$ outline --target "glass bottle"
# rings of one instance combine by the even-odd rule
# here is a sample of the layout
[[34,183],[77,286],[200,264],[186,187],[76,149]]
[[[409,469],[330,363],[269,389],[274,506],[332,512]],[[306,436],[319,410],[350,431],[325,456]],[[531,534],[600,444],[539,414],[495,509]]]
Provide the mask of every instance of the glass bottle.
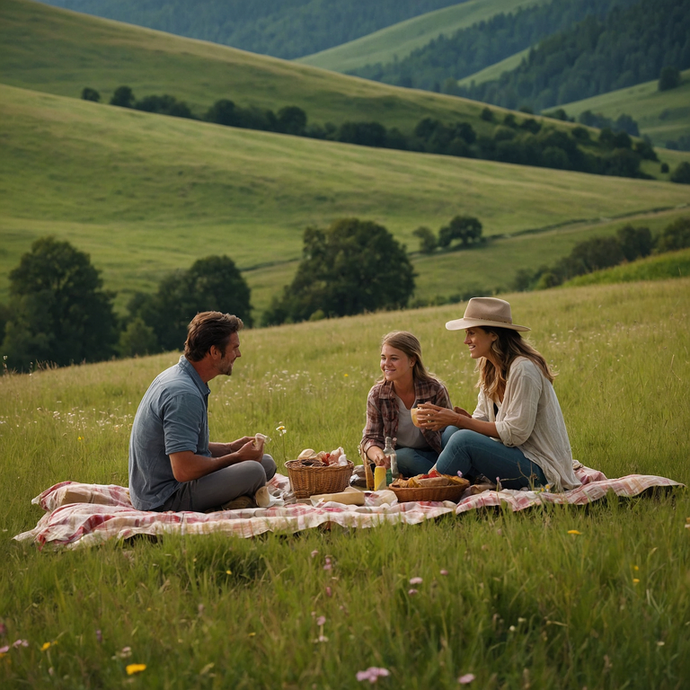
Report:
[[391,482],[399,477],[399,473],[397,465],[397,455],[394,448],[393,439],[390,437],[386,437],[385,442],[385,446],[383,452],[387,459],[387,465],[386,480],[388,486]]

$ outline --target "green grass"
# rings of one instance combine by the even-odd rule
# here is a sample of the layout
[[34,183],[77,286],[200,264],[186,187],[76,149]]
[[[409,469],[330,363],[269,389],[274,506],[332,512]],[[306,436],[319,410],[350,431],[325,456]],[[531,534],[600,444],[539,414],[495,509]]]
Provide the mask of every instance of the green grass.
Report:
[[[381,222],[413,251],[418,245],[411,231],[423,224],[437,230],[456,214],[467,213],[481,218],[485,235],[496,235],[588,218],[610,217],[678,205],[687,200],[687,188],[675,184],[588,175],[457,158],[366,148],[231,128],[149,114],[0,85],[0,137],[4,143],[0,169],[2,238],[0,253],[0,299],[7,299],[7,276],[34,239],[52,233],[91,254],[92,262],[103,271],[106,286],[119,292],[119,309],[134,290],[151,290],[165,273],[175,268],[185,268],[201,256],[228,253],[247,274],[257,309],[264,309],[273,293],[289,281],[302,248],[302,229],[311,224],[324,226],[339,217],[356,216]],[[422,261],[418,270],[435,274],[438,265]]]
[[569,116],[577,118],[580,113],[589,110],[615,120],[622,114],[627,114],[637,121],[641,133],[648,136],[656,146],[664,146],[668,140],[677,140],[681,135],[690,136],[690,70],[686,70],[682,73],[682,84],[674,89],[662,92],[658,91],[658,80],[652,81],[560,106],[566,111]]
[[443,120],[467,119],[479,130],[484,125],[479,116],[482,106],[477,103],[444,95],[398,88],[205,42],[66,11],[26,0],[4,0],[0,5],[0,83],[79,99],[84,86],[96,89],[106,103],[118,86],[129,85],[137,97],[167,93],[187,102],[195,114],[201,116],[217,99],[228,98],[243,106],[252,105],[277,111],[285,105],[296,105],[306,110],[310,122],[339,124],[349,120],[374,120],[409,131],[425,116],[439,117]]
[[[153,377],[178,358],[171,354],[0,378],[0,432],[5,480],[0,489],[0,512],[5,538],[0,541],[0,611],[7,633],[2,645],[24,638],[29,643],[0,659],[0,684],[4,688],[180,688],[361,688],[355,672],[377,665],[391,670],[380,687],[456,688],[459,675],[473,673],[478,688],[561,688],[565,689],[682,688],[690,674],[690,583],[688,579],[690,497],[685,490],[629,500],[610,498],[588,508],[554,507],[515,515],[496,512],[451,516],[424,525],[282,535],[243,540],[222,535],[139,540],[72,552],[12,542],[11,536],[34,526],[42,512],[29,501],[46,487],[63,480],[126,484],[128,430],[139,399]],[[509,296],[516,321],[532,326],[530,339],[560,373],[555,382],[576,458],[614,477],[638,471],[690,482],[687,387],[690,372],[689,333],[690,278],[676,280],[564,289]],[[426,364],[447,382],[454,404],[472,408],[475,397],[473,365],[457,333],[446,332],[443,323],[463,312],[462,305],[248,331],[243,334],[243,356],[231,379],[211,381],[211,438],[227,439],[258,430],[271,434],[280,421],[286,426],[285,451],[289,459],[303,447],[330,448],[340,444],[354,458],[364,419],[366,392],[377,375],[380,335],[394,328],[411,328],[422,340]],[[127,678],[127,663],[146,663],[144,673]],[[423,577],[417,596],[407,595],[410,577]],[[269,446],[282,466],[283,448],[274,442]],[[317,643],[320,615],[327,642]],[[322,570],[326,555],[334,559],[333,571]],[[44,642],[58,643],[40,652]]]
[[519,67],[523,59],[527,57],[532,48],[528,48],[515,54],[462,79],[458,80],[457,84],[468,88],[473,81],[477,85],[487,81],[498,80],[504,72],[511,71]]
[[418,48],[421,48],[440,35],[449,36],[461,29],[467,28],[482,21],[487,21],[496,14],[513,12],[519,9],[541,4],[547,0],[468,0],[467,2],[438,10],[410,19],[341,45],[295,60],[296,62],[339,72],[346,72],[371,64],[392,62],[395,58],[402,59]]
[[673,278],[690,276],[690,249],[684,249],[638,260],[634,262],[599,271],[572,279],[563,285],[568,286],[574,286],[595,285],[656,280],[665,280]]

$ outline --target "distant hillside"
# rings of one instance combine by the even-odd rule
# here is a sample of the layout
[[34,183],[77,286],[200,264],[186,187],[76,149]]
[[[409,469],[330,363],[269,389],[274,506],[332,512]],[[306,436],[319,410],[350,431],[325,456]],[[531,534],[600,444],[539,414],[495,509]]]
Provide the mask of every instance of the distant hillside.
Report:
[[326,0],[42,0],[48,4],[80,12],[142,26],[192,38],[202,39],[284,59],[290,59],[321,51],[371,33],[388,26],[443,7],[460,3],[456,0]]
[[[537,44],[555,33],[571,29],[574,25],[589,16],[604,18],[613,7],[628,6],[640,0],[552,0],[547,4],[518,8],[514,11],[503,11],[458,31],[451,35],[441,34],[422,47],[411,52],[407,57],[384,64],[371,64],[348,72],[363,77],[401,86],[438,91],[442,89],[451,93],[457,92],[455,82]],[[511,108],[518,107],[512,103]]]
[[682,73],[682,83],[676,88],[659,92],[657,80],[614,91],[587,99],[560,105],[569,117],[576,118],[585,111],[601,114],[613,120],[624,114],[630,115],[637,123],[641,134],[650,138],[654,145],[690,150],[690,69]]
[[392,63],[397,60],[402,60],[415,50],[422,48],[440,35],[449,36],[460,30],[490,19],[497,14],[510,12],[522,7],[527,7],[545,3],[550,0],[468,0],[461,4],[451,6],[428,13],[385,28],[352,41],[296,60],[301,63],[345,73],[371,65]]
[[[673,208],[687,200],[687,187],[663,182],[588,175],[475,160],[362,147],[228,127],[141,112],[0,85],[0,248],[0,303],[7,298],[7,275],[37,237],[53,234],[90,253],[93,263],[103,271],[107,288],[119,291],[118,307],[122,309],[134,290],[151,291],[164,274],[213,253],[226,253],[242,268],[252,290],[252,304],[260,311],[292,277],[302,249],[302,234],[306,226],[324,227],[337,218],[353,216],[381,222],[412,251],[419,245],[412,231],[423,224],[436,231],[457,213],[479,216],[487,236],[664,208]],[[435,255],[418,261],[420,299],[462,292],[479,283],[486,289],[508,284],[517,268],[555,262],[582,237],[582,228],[559,229],[548,235],[521,235],[512,243],[489,242],[486,250]],[[667,152],[674,167],[684,154]]]
[[108,102],[115,89],[122,85],[129,85],[138,97],[154,94],[170,94],[188,103],[195,115],[201,115],[218,99],[232,99],[238,106],[277,109],[294,104],[307,111],[309,122],[339,124],[345,121],[373,120],[410,132],[423,117],[439,118],[443,121],[461,118],[470,122],[477,131],[488,131],[492,127],[480,119],[483,105],[458,98],[401,89],[230,48],[66,11],[27,0],[1,0],[0,8],[0,82],[24,88],[78,98],[85,86],[100,92],[102,102]]
[[676,0],[655,0],[651,2],[644,1],[626,9],[615,7],[602,19],[592,15],[573,28],[553,35],[541,42],[517,69],[503,74],[498,80],[459,89],[459,94],[466,97],[511,108],[527,105],[537,112],[543,109],[657,79],[663,66],[672,66],[681,70],[690,68],[690,3]]

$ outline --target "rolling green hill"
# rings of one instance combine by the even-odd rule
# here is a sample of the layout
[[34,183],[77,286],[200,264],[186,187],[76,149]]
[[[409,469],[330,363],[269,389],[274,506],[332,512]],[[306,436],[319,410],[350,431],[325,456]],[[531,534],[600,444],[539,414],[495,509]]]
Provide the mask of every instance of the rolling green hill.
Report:
[[[418,245],[411,232],[422,224],[436,229],[460,212],[480,217],[489,236],[575,221],[640,213],[654,208],[673,208],[688,201],[687,187],[659,182],[595,176],[465,159],[368,148],[233,128],[128,110],[6,86],[0,86],[0,139],[4,148],[0,163],[0,248],[0,299],[7,299],[7,275],[35,238],[52,233],[90,253],[95,266],[103,270],[106,287],[119,291],[120,310],[134,290],[150,290],[168,270],[188,267],[197,257],[228,253],[244,271],[252,290],[254,307],[262,311],[274,293],[290,280],[301,251],[302,230],[309,224],[324,225],[339,217],[356,216],[381,222],[412,250]],[[588,225],[569,231],[567,227],[543,237],[534,235],[493,243],[486,249],[421,258],[416,261],[422,300],[459,292],[483,279],[483,286],[506,286],[517,267],[550,261],[567,253]],[[681,161],[684,154],[667,152]]]
[[369,64],[386,63],[405,58],[413,51],[424,46],[440,35],[449,36],[461,29],[489,19],[497,14],[544,3],[549,0],[469,0],[464,3],[438,10],[399,23],[350,42],[296,60],[296,62],[339,72],[346,72],[361,68]]
[[18,87],[78,98],[85,86],[97,89],[106,103],[117,87],[124,84],[132,87],[137,96],[167,93],[187,102],[198,116],[220,98],[229,98],[243,106],[251,105],[276,110],[285,105],[297,105],[305,110],[311,122],[339,124],[348,120],[374,120],[409,132],[422,117],[431,116],[444,120],[466,118],[479,131],[482,127],[480,104],[447,96],[396,88],[221,46],[79,14],[24,0],[3,0],[0,4],[0,82]]
[[352,40],[401,21],[450,5],[456,4],[458,0],[378,0],[374,4],[368,0],[199,0],[192,2],[188,0],[44,0],[48,4],[105,18],[121,21],[192,38],[202,39],[280,58],[289,59],[326,49]]
[[640,133],[648,136],[656,146],[663,146],[670,140],[676,140],[683,136],[690,137],[690,69],[681,73],[683,81],[679,87],[662,92],[658,91],[658,80],[648,82],[579,101],[568,103],[561,106],[570,117],[575,117],[588,110],[615,120],[622,114],[630,115],[638,122]]
[[478,84],[488,81],[497,80],[503,72],[515,70],[521,64],[522,60],[528,56],[530,48],[518,52],[509,57],[466,77],[458,80],[457,82],[459,86],[469,86],[473,83]]

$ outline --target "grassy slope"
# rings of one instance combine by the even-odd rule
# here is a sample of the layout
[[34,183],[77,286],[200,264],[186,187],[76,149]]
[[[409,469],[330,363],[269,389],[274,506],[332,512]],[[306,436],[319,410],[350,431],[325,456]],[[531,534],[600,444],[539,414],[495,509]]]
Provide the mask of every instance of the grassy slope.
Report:
[[529,55],[530,47],[484,69],[457,81],[460,86],[469,86],[472,82],[479,84],[487,81],[496,80],[500,77],[503,72],[515,70],[521,63],[523,59]]
[[645,280],[664,280],[672,278],[690,277],[690,248],[666,253],[660,255],[652,256],[629,263],[577,277],[565,283],[563,287],[609,284],[640,281]]
[[[537,509],[514,515],[488,509],[411,526],[317,530],[242,540],[227,534],[133,540],[73,551],[16,543],[9,538],[34,526],[44,512],[29,502],[41,491],[61,480],[126,484],[129,425],[141,395],[155,375],[177,359],[168,355],[69,368],[21,377],[0,377],[0,436],[6,480],[0,487],[0,518],[5,534],[0,543],[0,599],[7,644],[25,638],[28,646],[10,650],[0,665],[0,686],[7,688],[121,688],[126,685],[175,690],[194,688],[362,688],[354,674],[370,666],[385,666],[392,675],[379,681],[381,688],[457,688],[459,675],[474,673],[472,688],[544,688],[606,690],[613,688],[683,688],[690,673],[688,531],[684,527],[690,508],[687,489],[622,501],[611,496],[590,506]],[[560,372],[555,382],[576,458],[612,477],[638,472],[690,483],[690,408],[687,404],[690,278],[674,281],[557,290],[509,297],[516,320],[534,328],[528,337]],[[469,408],[476,399],[474,367],[457,333],[447,333],[442,324],[463,310],[456,306],[368,316],[244,332],[243,355],[231,379],[211,381],[210,422],[213,439],[227,439],[261,430],[272,436],[280,421],[288,433],[268,446],[280,463],[305,447],[329,449],[341,444],[354,458],[361,433],[367,391],[376,376],[380,334],[411,325],[423,343],[426,364],[447,382],[454,403]],[[327,618],[322,631],[329,643],[314,644],[320,629],[311,613]],[[146,663],[144,673],[127,678],[125,664]],[[415,597],[407,594],[411,577],[424,578]],[[323,570],[325,556],[332,558],[333,570]],[[125,646],[132,656],[117,658]],[[43,643],[59,641],[42,653]]]
[[474,102],[442,95],[396,88],[218,45],[70,12],[24,0],[4,0],[0,5],[0,82],[18,87],[78,98],[86,85],[99,91],[104,102],[108,101],[113,91],[120,85],[132,86],[135,96],[168,93],[188,102],[196,114],[201,115],[218,99],[229,98],[241,105],[253,105],[278,111],[283,105],[297,105],[305,109],[311,122],[322,123],[330,121],[338,124],[347,120],[375,120],[410,131],[422,117],[432,116],[447,120],[462,117],[481,130],[483,124],[479,117],[482,106]]
[[[151,289],[167,270],[186,266],[202,255],[229,253],[242,269],[299,258],[302,230],[309,224],[324,225],[341,216],[357,216],[381,222],[412,249],[418,245],[411,232],[421,224],[437,229],[459,212],[479,216],[489,236],[587,218],[610,217],[680,204],[687,200],[687,188],[667,183],[594,176],[465,159],[366,148],[225,127],[138,112],[4,86],[0,88],[0,135],[5,153],[0,161],[0,215],[3,219],[1,263],[2,297],[6,296],[7,274],[34,238],[53,232],[89,252],[111,288],[121,291],[119,306],[133,289]],[[247,273],[257,308],[265,307],[272,293],[290,280],[294,263]],[[455,286],[454,254],[433,261],[419,260],[420,285],[425,285],[425,274]],[[506,280],[506,270],[497,268],[496,275]],[[532,247],[547,246],[533,237]]]
[[358,68],[368,64],[385,63],[404,58],[414,50],[423,46],[441,34],[448,35],[503,12],[508,13],[518,8],[540,4],[548,0],[470,0],[464,3],[432,12],[394,25],[342,45],[296,60],[296,62],[339,72],[344,72]]
[[653,81],[560,106],[572,117],[576,117],[582,112],[588,110],[615,119],[623,113],[630,115],[638,122],[641,134],[648,135],[656,146],[663,146],[668,140],[674,140],[683,135],[690,136],[690,69],[682,73],[683,81],[678,88],[663,92],[658,92],[658,81]]

